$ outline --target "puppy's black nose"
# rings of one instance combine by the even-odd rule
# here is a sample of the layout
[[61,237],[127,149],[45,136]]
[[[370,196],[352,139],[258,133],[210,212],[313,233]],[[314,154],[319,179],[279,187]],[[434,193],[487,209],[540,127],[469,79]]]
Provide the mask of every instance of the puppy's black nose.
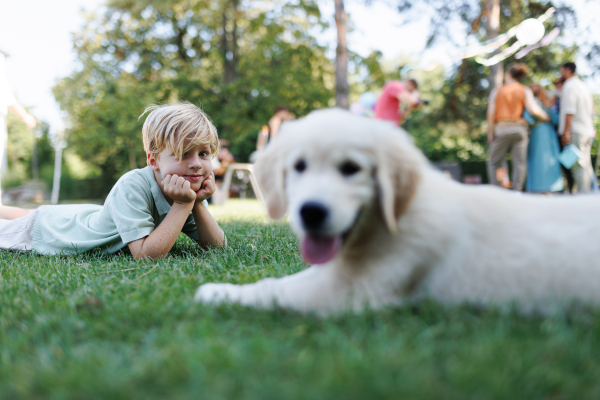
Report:
[[326,219],[328,215],[328,208],[321,204],[316,202],[307,202],[301,207],[300,211],[300,215],[302,219],[305,229],[310,230],[321,228]]

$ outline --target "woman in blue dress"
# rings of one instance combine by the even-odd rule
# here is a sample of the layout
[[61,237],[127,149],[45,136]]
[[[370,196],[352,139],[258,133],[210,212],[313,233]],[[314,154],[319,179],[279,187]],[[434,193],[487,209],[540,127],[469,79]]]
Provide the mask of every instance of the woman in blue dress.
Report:
[[551,108],[551,102],[544,88],[535,84],[530,86],[537,101],[544,109],[551,119],[547,122],[536,120],[529,114],[525,110],[524,117],[534,126],[531,128],[528,149],[528,165],[526,187],[527,191],[537,193],[561,192],[564,188],[564,181],[558,157],[560,152],[557,134],[555,128],[558,123],[558,115],[556,111]]

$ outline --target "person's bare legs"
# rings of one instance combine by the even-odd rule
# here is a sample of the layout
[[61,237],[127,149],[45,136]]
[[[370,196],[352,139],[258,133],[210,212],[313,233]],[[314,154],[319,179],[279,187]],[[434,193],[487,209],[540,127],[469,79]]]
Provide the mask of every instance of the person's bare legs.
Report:
[[0,219],[12,220],[15,219],[20,218],[31,213],[28,210],[16,207],[6,206],[0,206]]

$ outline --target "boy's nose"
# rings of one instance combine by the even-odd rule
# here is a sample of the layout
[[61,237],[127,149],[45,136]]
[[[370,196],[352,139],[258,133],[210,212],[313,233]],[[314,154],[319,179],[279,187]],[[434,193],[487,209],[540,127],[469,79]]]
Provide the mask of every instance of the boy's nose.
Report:
[[198,154],[194,154],[193,156],[189,158],[189,163],[190,167],[195,168],[200,168],[202,167],[201,160],[200,156]]

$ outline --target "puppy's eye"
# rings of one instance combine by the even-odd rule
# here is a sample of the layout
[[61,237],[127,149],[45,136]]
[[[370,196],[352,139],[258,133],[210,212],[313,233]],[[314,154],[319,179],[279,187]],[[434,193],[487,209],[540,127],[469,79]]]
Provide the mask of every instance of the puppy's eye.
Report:
[[306,162],[302,159],[295,163],[294,168],[297,172],[301,173],[302,172],[306,169]]
[[339,166],[339,170],[342,175],[346,176],[350,176],[355,174],[361,170],[360,166],[354,162],[350,161],[346,161]]

